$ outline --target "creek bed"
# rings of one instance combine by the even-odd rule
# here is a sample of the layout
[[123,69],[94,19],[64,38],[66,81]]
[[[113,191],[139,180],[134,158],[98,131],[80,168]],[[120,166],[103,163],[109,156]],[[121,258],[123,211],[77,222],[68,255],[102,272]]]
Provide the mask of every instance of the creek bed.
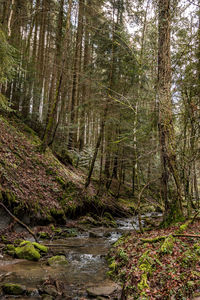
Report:
[[52,267],[46,265],[45,261],[41,260],[37,262],[8,258],[0,258],[0,274],[9,274],[3,281],[22,284],[29,288],[34,289],[31,297],[26,298],[21,296],[17,297],[6,296],[0,299],[42,299],[37,292],[40,285],[46,280],[56,280],[62,282],[62,288],[65,292],[66,296],[58,299],[88,299],[86,289],[95,286],[110,285],[113,283],[105,276],[108,269],[105,257],[113,243],[123,234],[138,228],[137,216],[129,219],[117,219],[116,221],[119,228],[105,228],[101,227],[97,228],[93,228],[77,236],[53,241],[49,244],[59,244],[59,247],[51,247],[56,254],[60,253],[65,255],[69,263],[63,266]]

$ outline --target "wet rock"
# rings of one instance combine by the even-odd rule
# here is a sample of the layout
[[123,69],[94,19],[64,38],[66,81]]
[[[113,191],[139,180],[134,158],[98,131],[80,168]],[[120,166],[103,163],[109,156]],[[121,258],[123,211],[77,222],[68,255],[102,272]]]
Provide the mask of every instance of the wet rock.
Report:
[[112,233],[111,235],[111,232],[105,232],[103,236],[107,238],[110,237],[111,237]]
[[38,289],[34,288],[27,288],[26,295],[32,297],[38,297],[39,295],[39,293]]
[[28,242],[24,244],[24,242],[20,244],[20,246],[15,248],[15,252],[17,257],[23,259],[25,259],[33,261],[38,261],[40,259],[40,255],[39,251],[35,249],[35,248],[31,242]]
[[107,297],[111,296],[112,294],[119,290],[119,286],[118,286],[114,284],[106,286],[102,286],[92,287],[87,289],[87,292],[89,296],[98,297],[98,296]]
[[5,228],[9,225],[11,221],[11,217],[7,214],[3,208],[0,208],[0,230],[4,229]]
[[89,231],[89,237],[92,238],[101,238],[101,236],[100,235],[96,233],[91,231],[90,233]]
[[32,245],[38,250],[40,251],[38,252],[47,253],[48,252],[48,248],[47,247],[36,242],[33,242]]
[[3,291],[5,294],[14,295],[21,295],[25,293],[26,292],[26,288],[24,286],[17,284],[7,283],[2,286]]
[[44,293],[49,295],[55,297],[59,294],[58,293],[56,289],[53,285],[46,285],[43,289]]
[[54,298],[52,296],[45,294],[43,294],[42,297],[43,300],[53,300]]
[[56,255],[58,256],[54,256],[48,259],[47,264],[51,266],[65,265],[69,263],[68,262],[65,256],[63,255]]

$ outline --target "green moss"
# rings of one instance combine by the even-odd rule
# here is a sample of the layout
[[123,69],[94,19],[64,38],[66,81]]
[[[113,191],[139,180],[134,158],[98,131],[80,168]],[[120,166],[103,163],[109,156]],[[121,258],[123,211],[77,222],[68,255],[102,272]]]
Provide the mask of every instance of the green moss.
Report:
[[49,239],[50,237],[49,233],[47,232],[39,232],[38,234],[39,238],[44,239]]
[[121,260],[121,261],[125,263],[128,262],[128,256],[126,252],[122,249],[120,248],[117,253],[117,255]]
[[165,254],[171,254],[173,250],[175,239],[172,235],[170,235],[166,238],[165,239],[162,245],[161,244],[160,253]]
[[31,242],[22,242],[19,247],[16,247],[15,249],[15,253],[18,258],[25,259],[33,261],[38,261],[40,259],[40,255],[39,251],[35,249]]
[[105,212],[104,214],[104,218],[105,218],[111,221],[115,221],[113,217],[109,212]]
[[185,231],[191,223],[192,220],[188,220],[188,221],[180,226],[177,232],[177,233],[181,233]]
[[66,182],[63,180],[64,179],[58,176],[55,177],[57,178],[55,178],[57,182],[61,185],[64,190],[66,186]]
[[193,248],[196,254],[200,256],[200,244],[199,243],[195,243],[197,244],[194,244]]
[[33,242],[32,244],[35,248],[39,250],[39,252],[47,253],[48,252],[48,248],[47,247],[36,242]]
[[139,282],[137,286],[139,290],[143,291],[143,293],[145,289],[149,289],[149,286],[147,282],[147,273],[143,273],[141,277],[141,281]]
[[190,267],[196,264],[196,263],[199,259],[199,258],[196,253],[192,250],[188,249],[190,250],[185,251],[182,256],[181,259],[181,266],[184,267]]
[[50,258],[49,257],[47,264],[51,266],[64,265],[68,264],[68,262],[65,256],[63,255],[56,255],[58,256],[54,256]]
[[64,224],[66,223],[66,219],[65,214],[63,210],[64,209],[61,209],[51,208],[50,211],[51,216],[55,219],[55,221],[59,223],[60,224]]
[[7,245],[5,250],[7,254],[14,257],[15,255],[15,249],[14,245],[10,244]]
[[18,284],[6,283],[2,286],[4,293],[11,295],[21,295],[25,293],[25,288],[22,286]]

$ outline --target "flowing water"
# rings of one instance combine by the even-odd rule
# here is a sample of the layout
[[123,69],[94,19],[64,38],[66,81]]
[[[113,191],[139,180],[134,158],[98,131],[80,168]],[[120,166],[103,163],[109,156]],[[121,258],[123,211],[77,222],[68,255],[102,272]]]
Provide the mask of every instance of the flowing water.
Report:
[[[133,217],[129,219],[118,219],[117,222],[118,228],[113,229],[109,228],[94,228],[91,230],[93,234],[85,232],[76,237],[66,238],[62,240],[58,240],[51,242],[62,246],[56,247],[51,247],[56,254],[64,254],[69,262],[67,265],[63,266],[54,267],[47,266],[45,261],[33,262],[24,260],[12,259],[5,260],[5,257],[0,257],[0,274],[9,273],[8,277],[3,282],[8,282],[24,284],[26,287],[36,289],[32,294],[34,296],[27,299],[41,299],[37,291],[38,287],[46,280],[52,279],[62,282],[65,293],[67,295],[65,299],[87,299],[86,289],[89,287],[101,285],[110,284],[110,280],[107,278],[106,273],[108,269],[105,258],[111,246],[122,234],[138,228],[137,217]],[[15,299],[11,297],[1,299]],[[21,297],[17,299],[26,299]]]

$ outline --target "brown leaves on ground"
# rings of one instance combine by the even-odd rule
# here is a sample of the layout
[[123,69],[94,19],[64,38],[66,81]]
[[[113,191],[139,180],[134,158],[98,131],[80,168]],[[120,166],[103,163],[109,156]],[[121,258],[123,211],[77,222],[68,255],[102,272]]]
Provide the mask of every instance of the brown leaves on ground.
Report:
[[[200,239],[196,238],[176,237],[174,243],[173,250],[168,253],[161,253],[160,250],[163,240],[152,243],[143,243],[140,238],[154,238],[160,236],[165,236],[175,232],[180,227],[170,227],[172,228],[154,230],[144,234],[134,233],[129,236],[122,242],[112,248],[110,256],[115,259],[115,274],[117,274],[117,279],[120,279],[123,283],[128,299],[192,299],[192,295],[197,292],[199,292],[200,280]],[[150,262],[149,269],[147,273],[147,285],[141,289],[139,283],[141,283],[142,276],[145,272],[145,266],[140,266],[141,257],[144,253],[148,253],[147,262]],[[199,235],[200,221],[196,221],[194,224],[190,224],[184,233],[189,234]]]
[[35,135],[33,131],[25,125],[19,122],[17,118],[7,119],[1,116],[0,117],[0,187],[5,191],[11,191],[15,196],[17,200],[26,207],[36,209],[40,206],[45,211],[52,209],[61,209],[58,199],[62,198],[63,192],[63,186],[56,180],[58,176],[65,182],[73,182],[77,187],[78,190],[83,188],[82,180],[83,174],[82,174],[74,168],[68,169],[59,162],[53,155],[49,149],[44,155],[38,151],[38,146],[40,142],[39,138]]

